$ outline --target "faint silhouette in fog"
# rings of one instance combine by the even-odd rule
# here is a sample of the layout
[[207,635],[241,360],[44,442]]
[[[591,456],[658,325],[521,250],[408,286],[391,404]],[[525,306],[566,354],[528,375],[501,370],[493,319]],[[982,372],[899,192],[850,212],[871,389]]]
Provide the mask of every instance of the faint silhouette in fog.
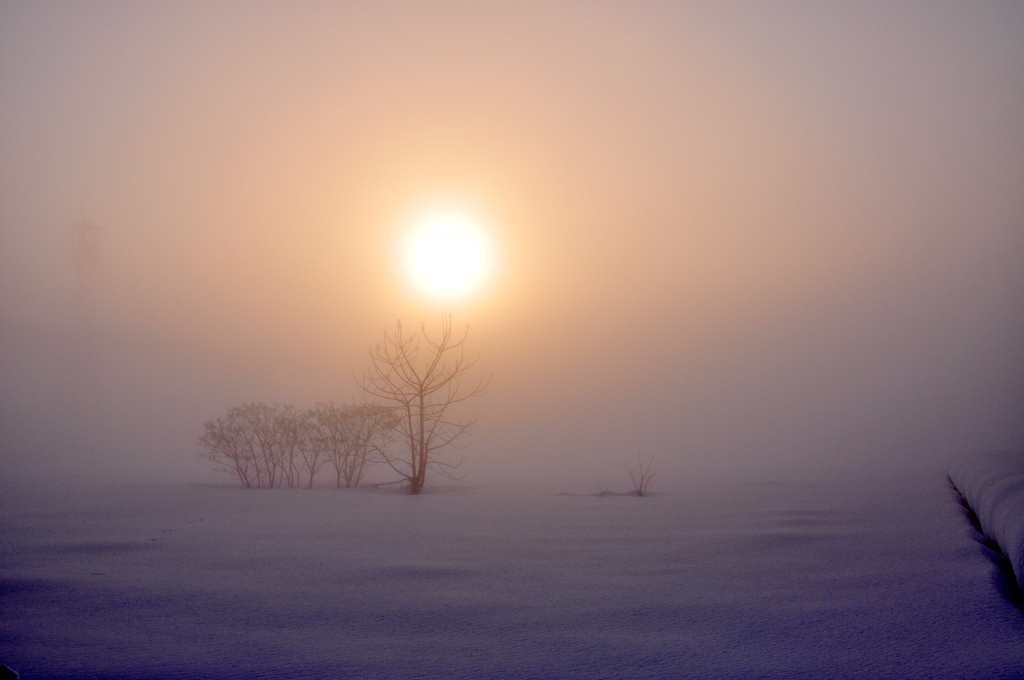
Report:
[[653,470],[653,454],[645,460],[638,453],[636,466],[626,463],[627,470],[634,488],[633,493],[638,496],[645,496],[649,485],[657,478],[658,473]]
[[396,423],[390,409],[372,405],[338,407],[331,403],[321,404],[310,410],[301,410],[289,405],[250,403],[229,409],[226,415],[205,423],[200,443],[205,449],[204,457],[220,466],[220,470],[236,476],[243,487],[272,488],[284,486],[313,488],[317,472],[329,464],[334,467],[336,486],[358,487],[368,463],[381,459],[379,454],[391,439]]

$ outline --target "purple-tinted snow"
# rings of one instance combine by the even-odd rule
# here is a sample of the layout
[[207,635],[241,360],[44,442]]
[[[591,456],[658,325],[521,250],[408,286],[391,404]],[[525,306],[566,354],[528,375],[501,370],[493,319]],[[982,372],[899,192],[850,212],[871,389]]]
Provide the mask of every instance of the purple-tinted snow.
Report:
[[413,497],[365,491],[256,491],[214,486],[139,487],[112,492],[104,499],[3,500],[0,659],[27,678],[971,678],[1020,677],[1024,670],[1024,616],[995,587],[996,569],[973,539],[941,475],[883,484],[747,485],[668,490],[650,497],[564,497],[551,492],[468,489]]
[[1024,453],[996,452],[959,456],[951,466],[950,477],[977,517],[984,534],[996,542],[1010,561],[1018,582],[1024,582],[1024,503]]

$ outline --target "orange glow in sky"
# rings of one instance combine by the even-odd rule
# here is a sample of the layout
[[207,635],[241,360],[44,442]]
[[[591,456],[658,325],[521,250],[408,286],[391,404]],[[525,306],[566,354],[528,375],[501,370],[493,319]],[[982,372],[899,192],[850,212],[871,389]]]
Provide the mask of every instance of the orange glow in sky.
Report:
[[[433,332],[445,312],[492,383],[487,398],[467,405],[479,422],[470,455],[472,479],[589,482],[624,472],[623,459],[655,454],[664,484],[721,476],[771,480],[935,474],[953,453],[1024,447],[1024,93],[1024,3],[513,3],[133,3],[0,3],[0,481],[24,475],[210,474],[196,442],[201,424],[231,405],[257,401],[311,405],[363,400],[357,381],[372,348],[397,321]],[[84,221],[102,228],[88,287],[80,286],[73,229]]]

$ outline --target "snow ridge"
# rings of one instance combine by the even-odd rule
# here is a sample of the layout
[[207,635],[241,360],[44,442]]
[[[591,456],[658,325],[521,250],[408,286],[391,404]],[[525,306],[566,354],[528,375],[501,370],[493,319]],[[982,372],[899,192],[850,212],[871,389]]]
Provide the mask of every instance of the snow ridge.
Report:
[[985,536],[996,542],[1009,560],[1018,584],[1024,583],[1024,452],[994,452],[956,456],[950,467],[950,478],[977,517]]

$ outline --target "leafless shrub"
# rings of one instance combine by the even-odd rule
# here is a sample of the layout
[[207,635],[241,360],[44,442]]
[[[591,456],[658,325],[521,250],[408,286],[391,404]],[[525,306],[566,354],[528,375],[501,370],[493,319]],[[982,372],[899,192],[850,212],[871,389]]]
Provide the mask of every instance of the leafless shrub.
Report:
[[280,476],[289,488],[301,486],[301,462],[302,454],[305,444],[306,431],[304,414],[291,405],[276,406],[273,416],[273,423],[275,431],[274,441],[277,449],[275,458],[280,468]]
[[304,411],[289,405],[251,403],[229,409],[226,415],[206,423],[200,441],[205,450],[203,456],[219,466],[219,470],[235,475],[243,487],[273,488],[284,486],[313,488],[318,472],[330,463],[334,468],[337,486],[358,487],[368,463],[379,461],[398,423],[393,409],[369,404],[338,407],[329,403]]
[[393,409],[375,404],[365,404],[349,407],[348,423],[350,439],[352,446],[345,477],[347,485],[358,486],[366,465],[371,462],[384,462],[388,445],[393,441],[396,430],[401,423],[401,419]]
[[337,407],[333,403],[317,404],[312,413],[311,422],[312,436],[317,442],[324,455],[325,459],[332,464],[336,474],[336,486],[340,489],[344,478],[346,486],[351,486],[345,474],[348,469],[348,459],[351,447],[347,417],[345,409]]
[[273,487],[277,481],[279,468],[275,411],[276,407],[260,403],[251,403],[229,409],[226,415],[204,424],[204,432],[199,441],[205,450],[204,457],[220,466],[219,470],[234,474],[244,487]]
[[228,417],[237,419],[246,439],[249,441],[252,454],[252,463],[255,469],[256,485],[262,488],[273,488],[280,485],[283,460],[279,443],[280,435],[278,428],[277,404],[269,405],[261,402],[245,404],[229,410]]
[[299,469],[306,474],[307,488],[312,489],[318,472],[327,464],[328,460],[324,443],[319,436],[315,410],[298,411],[294,409],[284,423],[298,453],[297,459]]
[[645,460],[640,454],[637,454],[637,465],[625,464],[634,488],[633,493],[638,496],[645,496],[649,485],[657,478],[658,473],[653,470],[653,454]]
[[339,407],[332,403],[319,404],[310,413],[311,441],[322,451],[324,464],[329,462],[335,470],[336,487],[358,487],[367,465],[377,459],[377,454],[386,447],[397,424],[391,409],[371,404]]
[[249,403],[229,409],[226,415],[204,424],[204,432],[199,441],[205,450],[204,457],[218,464],[220,470],[234,474],[244,487],[273,488],[285,484],[296,487],[299,483],[300,468],[298,455],[304,446],[304,431],[301,414],[292,407],[261,403]]

